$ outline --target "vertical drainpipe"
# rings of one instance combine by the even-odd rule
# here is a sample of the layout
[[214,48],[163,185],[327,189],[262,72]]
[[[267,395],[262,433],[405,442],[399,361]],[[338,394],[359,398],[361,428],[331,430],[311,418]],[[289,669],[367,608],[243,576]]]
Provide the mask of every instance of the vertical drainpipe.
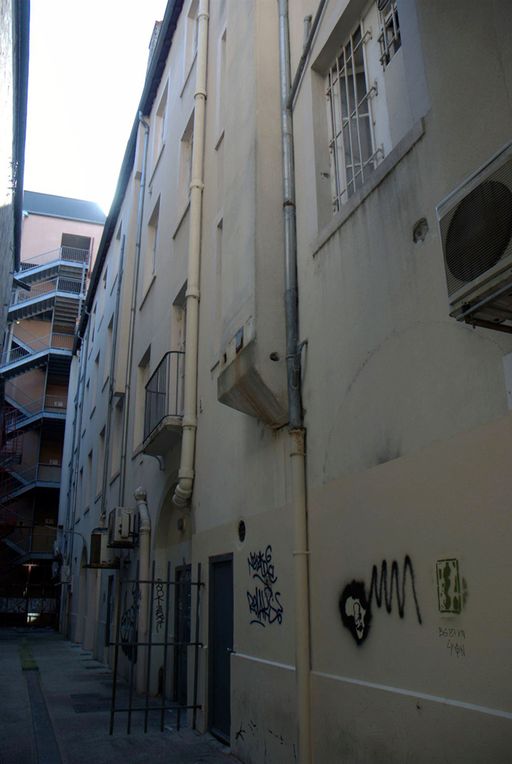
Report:
[[[139,578],[143,581],[150,581],[150,574],[151,530],[151,522],[147,502],[147,495],[144,488],[138,487],[134,493],[137,506],[139,521]],[[138,641],[144,643],[149,641],[148,627],[150,596],[150,584],[140,585],[138,632]],[[139,647],[140,655],[137,661],[136,685],[138,693],[143,693],[146,688],[146,678],[148,647],[144,644],[143,648]]]
[[131,380],[135,321],[141,253],[141,244],[147,164],[149,125],[144,119],[142,113],[139,113],[139,120],[144,129],[143,159],[142,163],[137,216],[137,223],[135,249],[135,256],[128,336],[128,347],[124,388],[123,419],[123,428],[121,446],[119,496],[119,505],[123,507],[125,497],[126,469],[128,438],[129,414],[131,391]]
[[[71,461],[72,467],[69,472],[68,481],[68,503],[66,517],[67,530],[71,531],[71,543],[67,551],[67,556],[69,567],[69,579],[72,583],[73,569],[73,560],[75,537],[73,532],[76,514],[78,472],[80,457],[81,431],[83,418],[83,406],[88,355],[89,340],[90,332],[88,327],[85,341],[82,345],[78,374],[77,395],[75,399],[79,405],[79,410],[75,415],[73,426]],[[66,613],[68,628],[71,623],[70,618],[72,613]]]
[[289,432],[288,430],[294,533],[295,615],[298,741],[299,764],[309,764],[311,760],[310,703],[310,622],[308,544],[305,456],[305,430],[303,424],[301,397],[301,366],[299,336],[295,187],[292,111],[288,104],[291,87],[288,0],[278,0],[279,14],[279,41],[281,108],[284,246],[285,252],[285,297]]
[[110,444],[112,425],[112,416],[114,399],[115,381],[115,366],[119,325],[119,316],[123,273],[124,271],[124,257],[126,237],[123,235],[121,243],[119,264],[118,269],[112,340],[109,371],[108,402],[105,435],[103,462],[103,469],[101,499],[100,526],[105,526],[107,521],[107,485],[109,476],[110,458]]
[[190,185],[190,218],[186,304],[185,370],[184,379],[184,413],[182,425],[182,440],[180,466],[178,476],[178,482],[173,497],[174,504],[180,508],[188,505],[192,495],[195,472],[195,449],[197,425],[197,385],[199,318],[201,244],[202,205],[204,184],[203,179],[205,120],[206,104],[206,88],[209,5],[208,0],[201,0],[197,16],[198,30],[198,41],[196,71],[196,86],[194,96],[194,123],[192,163],[192,179]]

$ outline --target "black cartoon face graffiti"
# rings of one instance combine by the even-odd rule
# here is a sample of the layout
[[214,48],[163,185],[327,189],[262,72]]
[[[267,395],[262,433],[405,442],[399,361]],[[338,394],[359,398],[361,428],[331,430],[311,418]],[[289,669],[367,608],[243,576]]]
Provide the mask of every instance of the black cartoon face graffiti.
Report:
[[345,627],[349,629],[357,644],[360,645],[364,642],[369,632],[372,616],[370,604],[367,599],[364,582],[353,580],[351,583],[345,586],[339,600],[339,608],[342,621]]
[[343,589],[339,602],[340,615],[344,626],[350,631],[359,647],[367,638],[372,618],[372,605],[374,601],[377,608],[384,606],[388,614],[392,613],[394,599],[400,619],[404,619],[406,599],[406,585],[409,580],[418,623],[422,624],[422,620],[416,590],[414,569],[409,555],[405,555],[400,576],[400,568],[397,561],[393,560],[389,577],[387,560],[381,562],[380,574],[377,565],[373,565],[369,593],[367,597],[365,582],[354,580]]

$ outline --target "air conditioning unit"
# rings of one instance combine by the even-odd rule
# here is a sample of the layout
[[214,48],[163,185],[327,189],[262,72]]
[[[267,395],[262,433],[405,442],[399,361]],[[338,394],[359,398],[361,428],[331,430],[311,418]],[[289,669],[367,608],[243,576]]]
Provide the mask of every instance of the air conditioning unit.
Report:
[[95,528],[91,533],[90,559],[88,567],[93,568],[115,568],[119,566],[119,561],[114,555],[113,550],[109,548],[108,541],[108,528]]
[[135,544],[135,509],[124,507],[116,507],[110,512],[108,522],[108,546],[115,548],[133,548]]
[[510,143],[439,203],[436,208],[441,236],[451,316],[469,323],[510,331],[512,327],[505,323],[512,320],[512,143]]

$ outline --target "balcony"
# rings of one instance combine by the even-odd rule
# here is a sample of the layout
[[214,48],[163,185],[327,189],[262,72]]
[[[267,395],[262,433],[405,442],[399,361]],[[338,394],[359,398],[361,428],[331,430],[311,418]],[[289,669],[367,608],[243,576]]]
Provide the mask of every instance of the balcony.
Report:
[[38,559],[44,559],[49,560],[53,558],[53,548],[57,533],[57,528],[53,526],[39,525],[15,525],[11,530],[3,539],[3,543],[18,555],[17,564],[21,564]]
[[5,465],[0,472],[0,506],[4,506],[12,500],[35,487],[54,488],[60,488],[61,474],[61,464],[38,463],[25,468],[21,465],[21,469],[14,469],[12,465]]
[[41,254],[29,259],[21,262],[19,275],[22,281],[31,283],[48,277],[54,275],[69,273],[76,273],[77,268],[83,269],[87,268],[89,260],[89,251],[87,250],[65,246]]
[[[74,319],[78,316],[81,301],[84,297],[85,284],[83,279],[72,278],[61,276],[56,276],[32,285],[30,291],[19,288],[14,291],[8,311],[8,320],[19,320],[41,314],[53,308],[62,310],[65,308],[67,313],[71,312]],[[59,320],[57,314],[55,320]]]
[[183,410],[183,389],[184,351],[169,351],[165,355],[145,387],[145,407],[143,452],[153,456],[162,456],[176,444],[181,437]]
[[55,420],[66,420],[67,394],[56,395],[46,394],[36,399],[30,398],[25,391],[7,380],[5,387],[5,401],[14,409],[6,413],[5,422],[5,430],[8,435],[18,430],[28,426],[44,417]]
[[69,367],[75,334],[69,333],[54,333],[41,337],[30,337],[24,334],[24,339],[13,337],[13,342],[18,346],[9,348],[0,356],[0,374],[6,378],[29,370],[45,364],[50,354],[56,357],[61,357],[65,367]]

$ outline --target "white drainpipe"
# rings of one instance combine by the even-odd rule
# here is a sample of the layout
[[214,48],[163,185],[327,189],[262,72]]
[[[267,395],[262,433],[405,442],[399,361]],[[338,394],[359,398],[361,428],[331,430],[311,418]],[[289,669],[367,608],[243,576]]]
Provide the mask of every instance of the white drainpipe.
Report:
[[188,272],[186,300],[185,372],[184,377],[184,412],[182,426],[182,436],[181,455],[178,482],[172,499],[176,506],[183,507],[188,505],[192,495],[195,472],[195,448],[197,425],[197,383],[200,285],[201,235],[203,188],[204,141],[206,102],[206,79],[208,38],[209,0],[200,0],[197,19],[198,27],[198,45],[197,50],[193,145],[192,162],[192,179],[190,185],[190,223],[188,257]]
[[[150,578],[151,527],[151,521],[147,503],[147,494],[144,488],[140,487],[134,492],[139,518],[139,580],[148,582]],[[138,641],[146,644],[149,640],[148,628],[149,616],[150,589],[149,584],[141,584],[140,589],[138,632]],[[147,647],[138,648],[140,652],[137,662],[136,686],[139,693],[143,693],[146,687]]]

